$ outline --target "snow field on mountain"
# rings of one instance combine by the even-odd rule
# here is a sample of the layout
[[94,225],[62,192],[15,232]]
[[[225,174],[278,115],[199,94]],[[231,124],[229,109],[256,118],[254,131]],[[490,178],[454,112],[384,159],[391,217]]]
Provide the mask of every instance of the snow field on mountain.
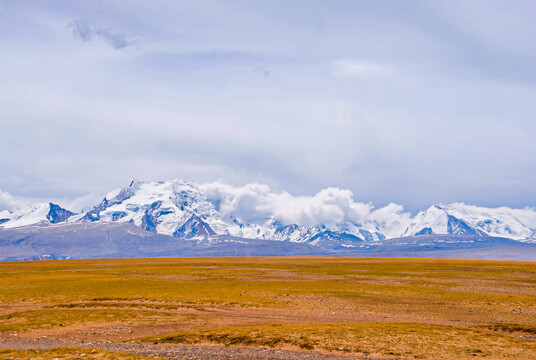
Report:
[[[107,193],[103,200],[88,211],[68,217],[67,222],[99,221],[114,222],[130,222],[149,231],[177,237],[196,238],[206,237],[212,233],[247,238],[266,239],[318,244],[330,247],[353,247],[358,241],[372,241],[424,234],[473,234],[503,237],[525,241],[536,240],[536,212],[533,208],[513,209],[506,207],[488,208],[456,203],[445,205],[435,205],[413,216],[400,205],[392,203],[376,210],[372,204],[356,202],[351,191],[332,187],[320,191],[312,196],[295,196],[285,192],[274,192],[267,185],[250,184],[240,187],[231,186],[220,181],[202,184],[180,180],[158,182],[146,182],[134,181],[127,187],[116,189]],[[2,211],[0,227],[11,228],[39,223],[65,217],[65,213],[58,217],[55,213],[64,210],[52,204],[41,203],[13,211]]]

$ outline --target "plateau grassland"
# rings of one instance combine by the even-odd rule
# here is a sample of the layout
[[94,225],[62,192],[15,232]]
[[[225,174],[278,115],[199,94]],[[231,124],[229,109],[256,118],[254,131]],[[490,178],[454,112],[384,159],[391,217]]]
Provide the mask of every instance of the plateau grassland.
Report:
[[[66,341],[76,344],[121,343],[134,342],[148,346],[167,344],[214,345],[236,347],[259,347],[361,358],[392,359],[464,359],[471,357],[494,359],[536,359],[536,263],[519,262],[468,260],[371,258],[271,257],[267,258],[187,258],[49,261],[0,263],[0,342],[33,341],[44,338]],[[27,358],[48,358],[43,352],[67,351],[63,348],[44,350],[2,350],[0,358],[26,358],[15,351],[36,351]],[[84,358],[107,359],[110,354],[100,351],[86,354]],[[124,359],[139,359],[138,355],[124,354]]]

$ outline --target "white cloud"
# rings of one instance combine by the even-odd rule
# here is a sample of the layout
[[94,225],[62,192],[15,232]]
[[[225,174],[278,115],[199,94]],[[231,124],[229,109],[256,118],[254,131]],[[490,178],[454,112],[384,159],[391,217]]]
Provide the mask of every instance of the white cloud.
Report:
[[[392,238],[400,236],[410,223],[412,218],[410,213],[404,210],[403,206],[395,203],[391,203],[376,210],[372,211],[368,218],[372,222],[377,223],[381,232],[388,238]],[[373,229],[366,229],[370,231]]]
[[402,205],[390,204],[375,211],[370,203],[355,202],[353,193],[349,190],[332,187],[324,189],[312,196],[294,196],[287,192],[273,192],[269,186],[255,183],[239,187],[232,186],[219,181],[199,185],[200,190],[204,192],[209,200],[215,203],[224,216],[231,216],[247,222],[263,222],[267,217],[272,217],[284,224],[296,224],[304,226],[312,226],[320,224],[332,225],[350,222],[365,225],[374,222],[382,225],[381,231],[390,234],[398,233],[409,223],[411,215],[403,209]]
[[0,190],[0,211],[5,210],[13,211],[25,206],[27,203],[26,201],[13,197],[12,195],[7,192],[4,192]]

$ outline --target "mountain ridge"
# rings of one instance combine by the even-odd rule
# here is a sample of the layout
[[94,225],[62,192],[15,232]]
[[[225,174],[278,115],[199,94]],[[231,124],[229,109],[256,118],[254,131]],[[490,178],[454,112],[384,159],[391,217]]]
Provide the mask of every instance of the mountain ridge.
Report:
[[[237,206],[246,201],[252,202],[254,198],[240,197],[227,194],[223,200],[211,194],[210,190],[191,182],[178,180],[155,182],[132,181],[129,186],[113,190],[106,195],[101,202],[88,210],[77,214],[52,203],[34,204],[25,209],[0,212],[0,228],[7,229],[36,224],[47,224],[90,222],[108,222],[131,223],[149,232],[185,239],[201,239],[224,235],[242,238],[285,241],[313,245],[326,249],[350,249],[358,247],[362,243],[372,242],[392,238],[436,234],[488,236],[503,237],[519,241],[535,241],[536,230],[517,216],[518,209],[501,208],[491,209],[457,203],[445,205],[434,205],[412,217],[394,213],[378,219],[369,214],[353,216],[334,221],[326,215],[326,221],[314,224],[285,223],[265,210],[266,204],[253,204],[253,210],[243,214],[226,211],[225,207]],[[320,209],[342,207],[334,187],[323,195],[327,198],[327,205],[321,204]],[[533,209],[525,210],[528,214],[536,219],[536,213]],[[354,203],[349,204],[356,214],[360,208]],[[394,218],[397,227],[389,225]],[[260,188],[259,193],[267,190]]]

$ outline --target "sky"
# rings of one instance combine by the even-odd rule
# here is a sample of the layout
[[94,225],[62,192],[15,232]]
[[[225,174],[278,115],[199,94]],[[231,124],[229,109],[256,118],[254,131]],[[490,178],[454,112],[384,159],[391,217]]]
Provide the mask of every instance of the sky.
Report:
[[536,203],[536,39],[536,3],[527,1],[201,1],[1,1],[0,6],[0,210],[22,199],[62,199],[78,206],[93,202],[112,189],[128,185],[132,179],[151,181],[177,178],[202,183],[220,181],[240,188],[253,183],[266,184],[270,191],[312,196],[331,186],[349,190],[356,201],[382,206],[394,202],[413,212],[433,204],[460,202],[482,206],[533,207]]

